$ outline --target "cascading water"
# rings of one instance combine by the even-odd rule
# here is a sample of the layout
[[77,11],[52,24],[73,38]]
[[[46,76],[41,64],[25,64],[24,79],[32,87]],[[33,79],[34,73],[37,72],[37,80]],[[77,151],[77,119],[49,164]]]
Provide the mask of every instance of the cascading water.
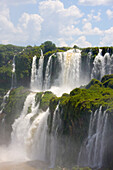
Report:
[[52,66],[52,57],[54,54],[50,56],[48,60],[48,62],[46,68],[45,77],[44,84],[44,88],[45,90],[50,89],[51,85],[51,80]]
[[32,63],[31,76],[31,89],[35,89],[37,85],[36,82],[37,84],[37,74],[36,61],[37,57],[35,56],[34,55]]
[[[33,57],[32,67],[32,71],[31,78],[32,76],[31,83],[31,87],[32,89],[41,90],[47,90],[49,89],[57,94],[58,94],[58,96],[65,92],[69,92],[74,88],[88,83],[91,79],[91,78],[95,78],[99,80],[106,74],[110,74],[113,73],[113,66],[112,62],[113,58],[113,54],[111,57],[108,52],[103,55],[105,56],[102,56],[102,49],[99,49],[99,53],[98,54],[95,58],[93,63],[91,64],[92,53],[91,49],[88,53],[87,56],[87,61],[84,62],[88,65],[86,66],[82,63],[85,59],[82,57],[81,59],[81,51],[78,49],[72,49],[65,52],[58,52],[56,53],[51,55],[48,60],[46,65],[44,67],[44,57],[42,52],[41,51],[41,56],[39,60],[38,69],[36,69],[36,56]],[[57,65],[54,65],[53,59],[54,57],[54,61],[57,61]],[[45,68],[45,73],[44,71]]]
[[61,123],[60,118],[59,120],[57,113],[58,115],[59,105],[60,104],[58,104],[54,112],[53,117],[52,126],[51,130],[50,143],[50,167],[53,168],[54,168],[56,159],[57,145],[57,133],[58,127],[59,127]]
[[92,113],[90,119],[89,129],[88,136],[81,148],[79,155],[79,159],[78,162],[79,166],[88,166],[94,168],[101,168],[103,163],[104,152],[105,148],[106,140],[107,131],[107,127],[108,113],[107,115],[106,111],[102,112],[102,107],[100,107],[100,109],[95,111],[95,113]]
[[10,90],[8,90],[8,91],[3,98],[3,103],[2,101],[0,113],[1,114],[4,108],[6,103],[6,99],[8,98],[11,91],[11,89],[13,89],[14,88],[16,84],[16,80],[15,67],[15,56],[14,54],[13,60],[12,69],[12,73],[11,86]]
[[[37,106],[35,106],[35,93],[30,93],[27,97],[24,103],[24,106],[20,116],[18,119],[16,119],[12,126],[13,132],[12,130],[11,139],[11,145],[10,145],[13,149],[13,147],[17,147],[18,148],[17,151],[21,150],[21,155],[19,155],[21,159],[23,158],[24,160],[27,156],[26,151],[26,140],[27,134],[31,124],[30,123],[30,118],[36,114],[37,110]],[[14,159],[19,159],[17,153],[17,158],[15,157],[16,158]]]
[[62,52],[57,53],[57,55],[59,62],[61,66],[61,73],[60,73],[58,78],[60,83],[59,82],[60,86],[64,86],[65,88],[65,86],[69,88],[71,87],[72,88],[76,87],[80,85],[80,70],[81,56],[81,52],[80,50],[76,50],[76,52],[73,48],[73,50],[70,50],[66,52],[60,53]]
[[15,66],[16,68],[15,63],[15,54],[13,58],[12,71],[12,76],[11,89],[15,87],[16,85],[16,79]]
[[111,74],[112,73],[111,68],[112,63],[111,62],[111,58],[109,53],[105,53],[104,57],[103,55],[102,57],[102,49],[99,49],[99,52],[97,56],[95,57],[94,61],[93,65],[94,63],[94,66],[92,70],[91,78],[95,78],[99,80],[101,80],[102,77],[106,74]]
[[43,52],[41,49],[41,55],[39,60],[39,64],[37,72],[37,88],[38,90],[42,90],[43,88],[43,67],[44,59]]
[[49,113],[49,109],[46,110],[48,111],[42,112],[41,110],[33,122],[29,130],[27,140],[27,147],[30,154],[31,161],[32,160],[37,160],[46,161],[46,156],[47,140],[47,120]]
[[37,57],[35,56],[34,55],[32,63],[31,76],[31,89],[34,90],[42,90],[43,88],[43,65],[44,59],[43,52],[41,49],[41,55],[39,60],[38,69],[37,68],[36,63]]
[[[76,87],[80,85],[80,73],[81,55],[81,51],[72,49],[73,50],[69,50],[66,52],[59,52],[50,56],[47,62],[47,64],[45,70],[45,75],[43,80],[43,73],[44,57],[42,52],[40,59],[39,60],[38,69],[36,69],[36,56],[33,57],[31,79],[31,89],[40,90],[45,90],[50,89],[54,92],[55,91],[57,95],[58,90],[59,91],[63,91],[59,93],[61,94],[66,91],[67,93],[67,89],[69,91]],[[56,56],[57,59],[59,64],[59,67],[62,69],[57,71],[59,71],[58,76],[53,76],[52,71],[53,70],[52,59],[53,56]],[[56,90],[55,88],[51,88],[54,87],[59,88]],[[58,66],[58,65],[56,65],[56,70]],[[52,82],[51,84],[51,80],[53,80]],[[62,88],[62,90],[59,89]]]
[[11,90],[9,90],[3,98],[3,103],[2,101],[0,113],[1,114],[6,104],[6,100],[9,96]]

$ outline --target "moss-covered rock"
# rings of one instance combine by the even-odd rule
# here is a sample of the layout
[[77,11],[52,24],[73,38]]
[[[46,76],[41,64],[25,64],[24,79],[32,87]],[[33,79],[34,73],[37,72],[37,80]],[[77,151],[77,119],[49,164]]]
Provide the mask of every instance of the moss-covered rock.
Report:
[[103,85],[100,81],[96,79],[92,79],[89,83],[90,84],[86,85],[86,89],[88,89],[92,86],[96,85],[100,87],[104,86]]
[[[61,117],[63,124],[63,133],[66,134],[70,134],[70,127],[72,127],[74,134],[76,133],[76,135],[75,136],[79,137],[80,136],[79,133],[77,135],[75,128],[76,130],[76,127],[82,128],[83,130],[83,135],[81,130],[81,136],[85,136],[87,132],[89,118],[91,113],[91,111],[95,111],[97,109],[101,106],[102,106],[103,110],[108,109],[106,110],[112,113],[113,109],[113,103],[112,105],[113,97],[113,90],[104,86],[103,86],[102,82],[99,81],[95,79],[94,79],[90,81],[90,82],[86,87],[86,89],[83,89],[77,88],[71,91],[69,95],[62,95],[62,97],[58,98],[56,97],[50,100],[50,107],[51,117],[58,103],[59,103],[60,113],[61,113]],[[86,128],[83,129],[85,126]],[[111,82],[110,80],[109,84]],[[74,127],[73,125],[74,123]]]
[[102,77],[101,82],[104,83],[108,80],[112,78],[113,78],[113,74],[109,74],[111,75],[106,75]]
[[50,101],[53,97],[57,97],[51,92],[49,91],[45,91],[47,92],[43,93],[41,98],[40,101],[39,109],[43,109],[41,110],[46,111],[49,106]]

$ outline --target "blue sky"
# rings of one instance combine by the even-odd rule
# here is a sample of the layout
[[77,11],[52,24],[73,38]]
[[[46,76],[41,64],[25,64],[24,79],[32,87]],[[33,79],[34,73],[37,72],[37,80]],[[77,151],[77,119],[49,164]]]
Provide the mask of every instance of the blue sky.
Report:
[[80,47],[97,46],[113,46],[113,0],[1,0],[0,3],[0,44],[11,44],[23,46],[32,45],[39,45],[45,41],[50,40],[58,46],[72,46],[75,44]]

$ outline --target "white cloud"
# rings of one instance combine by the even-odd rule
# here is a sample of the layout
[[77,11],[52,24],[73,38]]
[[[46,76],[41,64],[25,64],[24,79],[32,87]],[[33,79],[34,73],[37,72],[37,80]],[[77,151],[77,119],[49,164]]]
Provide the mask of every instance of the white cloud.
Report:
[[91,10],[91,13],[86,16],[88,17],[84,18],[83,17],[83,21],[82,19],[83,23],[90,22],[88,21],[92,22],[95,21],[99,22],[101,19],[101,12],[99,12],[96,14],[95,15],[94,10]]
[[92,28],[92,24],[89,22],[88,22],[84,24],[83,29],[83,34],[88,35],[100,35],[104,32],[102,31],[97,27]]
[[39,8],[39,12],[40,16],[44,19],[44,21],[42,25],[42,35],[44,40],[44,38],[49,39],[53,39],[55,40],[53,41],[58,41],[54,39],[56,39],[62,38],[66,40],[67,39],[66,37],[68,36],[68,40],[72,39],[73,34],[75,34],[75,26],[79,21],[79,20],[83,15],[79,8],[74,5],[67,8],[64,8],[64,7],[63,3],[59,0],[48,0],[40,2]]
[[58,41],[58,46],[60,47],[64,47],[68,46],[64,39],[63,38],[59,38]]
[[111,4],[112,5],[113,4],[113,0],[79,0],[80,5],[81,4],[90,6],[91,4],[91,6],[104,5],[110,5]]
[[19,20],[17,26],[14,26],[10,19],[10,13],[9,9],[6,5],[2,5],[1,7],[0,5],[0,32],[1,34],[0,39],[0,43],[9,43],[24,44],[24,45],[28,43],[34,44],[38,41],[40,37],[41,25],[43,21],[43,19],[37,14],[30,14],[24,13]]
[[67,37],[68,41],[70,37],[72,39],[73,36],[81,35],[83,33],[79,30],[80,29],[73,26],[75,25],[71,25],[67,27],[63,26],[65,27],[62,27],[61,31],[60,29],[60,35],[65,37],[66,38]]
[[29,4],[33,4],[37,3],[37,0],[1,0],[0,4],[1,3],[3,3],[4,5],[4,3],[8,5],[16,5]]
[[6,4],[2,4],[0,1],[0,15],[7,17],[5,18],[10,18],[10,13],[9,9]]
[[103,46],[113,46],[113,27],[109,28],[109,29],[104,31],[104,34],[101,40],[100,45]]
[[99,11],[98,14],[92,17],[97,21],[100,21],[101,19],[101,13]]
[[70,45],[72,46],[76,45],[83,48],[87,47],[91,47],[92,46],[90,42],[87,41],[85,36],[82,36],[80,37]]
[[41,27],[41,23],[42,25],[43,19],[37,14],[32,14],[24,13],[19,20],[19,23],[17,28],[20,30],[21,30],[21,34],[22,34],[24,38],[23,41],[25,41],[27,44],[27,42],[34,43],[38,41],[40,37]]
[[113,18],[113,11],[109,9],[106,11],[106,13],[110,19]]
[[[83,12],[82,14],[78,7],[74,6],[76,5],[71,6],[68,8],[64,8],[64,6],[62,2],[58,0],[47,0],[45,1],[40,2],[39,7],[40,14],[43,18],[47,18],[50,20],[51,19],[56,17],[56,20],[55,18],[54,22],[57,21],[55,22],[60,21],[61,23],[62,19],[64,21],[69,18],[66,23],[72,21],[74,24],[75,20],[75,19],[80,18],[83,16]],[[51,18],[48,18],[49,16]]]

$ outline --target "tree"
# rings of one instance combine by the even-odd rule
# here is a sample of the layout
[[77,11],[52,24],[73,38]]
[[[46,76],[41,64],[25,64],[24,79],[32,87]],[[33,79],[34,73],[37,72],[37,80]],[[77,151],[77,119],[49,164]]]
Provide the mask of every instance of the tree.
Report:
[[47,41],[43,43],[42,42],[41,47],[43,51],[43,53],[47,53],[45,52],[56,50],[56,45],[50,41]]

